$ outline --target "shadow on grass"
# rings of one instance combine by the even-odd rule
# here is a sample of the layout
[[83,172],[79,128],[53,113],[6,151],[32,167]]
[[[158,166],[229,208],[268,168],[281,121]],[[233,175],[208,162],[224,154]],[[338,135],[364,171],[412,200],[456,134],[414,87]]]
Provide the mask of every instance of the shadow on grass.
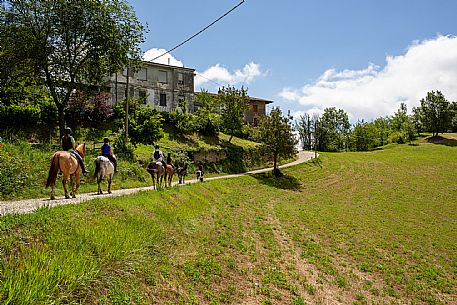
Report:
[[443,145],[453,147],[457,147],[457,140],[452,138],[447,138],[440,136],[435,136],[426,138],[427,143],[429,143]]
[[300,191],[302,187],[302,186],[298,179],[292,176],[286,175],[278,176],[280,177],[276,176],[271,172],[267,172],[269,173],[265,173],[250,175],[253,177],[263,184],[280,189]]
[[207,144],[209,145],[216,146],[220,144],[221,144],[219,138],[216,136],[199,135],[199,138]]

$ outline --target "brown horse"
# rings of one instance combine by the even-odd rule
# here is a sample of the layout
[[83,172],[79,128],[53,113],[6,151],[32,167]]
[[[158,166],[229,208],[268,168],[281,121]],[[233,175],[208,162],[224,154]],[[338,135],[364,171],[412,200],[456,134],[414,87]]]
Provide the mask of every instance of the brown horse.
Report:
[[166,171],[166,181],[168,182],[168,186],[171,187],[173,177],[174,173],[174,169],[172,165],[171,164],[167,164]]
[[[81,170],[78,162],[75,156],[73,156],[70,152],[64,151],[57,151],[53,156],[51,161],[51,165],[48,176],[46,186],[47,187],[51,186],[51,195],[50,199],[54,201],[55,197],[54,192],[56,179],[59,172],[63,173],[62,174],[62,182],[65,194],[66,199],[70,198],[67,189],[67,181],[70,176],[72,192],[71,194],[74,199],[75,197],[80,185],[80,174]],[[84,142],[83,144],[79,144],[76,148],[76,150],[84,160],[86,150]],[[76,189],[75,187],[75,183],[74,179],[76,178]]]
[[152,178],[153,184],[154,189],[161,188],[162,184],[162,181],[165,175],[165,182],[166,180],[166,171],[161,161],[154,162],[156,161],[151,161],[146,169],[150,174]]

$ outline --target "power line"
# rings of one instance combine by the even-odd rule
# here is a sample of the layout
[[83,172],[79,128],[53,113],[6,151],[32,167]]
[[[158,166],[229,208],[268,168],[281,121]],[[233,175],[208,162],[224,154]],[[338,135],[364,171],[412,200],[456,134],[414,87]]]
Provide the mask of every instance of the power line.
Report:
[[213,25],[240,6],[240,5],[244,3],[245,0],[242,0],[242,1],[224,14],[214,21],[201,30],[184,41],[177,45],[171,49],[156,57],[151,60],[151,62],[171,52],[179,47],[183,45],[200,34]]
[[195,72],[196,76],[197,74],[198,76],[203,78],[211,82],[212,82],[217,85],[222,87],[225,86],[211,79],[204,76],[203,75],[203,74]]

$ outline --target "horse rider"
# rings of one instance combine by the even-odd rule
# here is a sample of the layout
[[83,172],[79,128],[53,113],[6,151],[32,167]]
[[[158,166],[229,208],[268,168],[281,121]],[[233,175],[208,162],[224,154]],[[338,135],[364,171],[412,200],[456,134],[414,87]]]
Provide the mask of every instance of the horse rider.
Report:
[[77,160],[82,171],[82,174],[86,174],[88,173],[85,169],[85,168],[82,157],[79,154],[75,149],[76,147],[75,139],[71,136],[72,130],[68,127],[64,129],[64,134],[61,140],[61,142],[62,150],[67,151],[74,155]]
[[165,158],[163,153],[160,149],[160,145],[158,144],[155,145],[155,150],[152,155],[152,158],[154,162],[161,162],[164,168],[166,169],[166,167]]
[[114,155],[113,150],[110,144],[109,143],[110,141],[108,137],[105,137],[104,139],[104,143],[101,148],[101,155],[109,159],[112,163],[114,167],[114,172],[117,173],[117,160]]
[[172,170],[175,171],[175,166],[173,164],[171,156],[171,155],[170,151],[167,155],[167,159],[166,161],[167,165],[172,165],[170,166],[174,169]]

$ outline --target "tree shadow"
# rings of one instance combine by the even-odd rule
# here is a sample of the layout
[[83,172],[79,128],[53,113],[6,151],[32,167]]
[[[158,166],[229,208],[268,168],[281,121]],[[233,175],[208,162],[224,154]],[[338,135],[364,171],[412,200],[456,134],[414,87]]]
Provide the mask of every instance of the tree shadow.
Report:
[[219,137],[215,136],[199,135],[199,138],[204,142],[207,144],[214,146],[221,144]]
[[434,136],[426,138],[426,141],[429,143],[435,144],[448,146],[453,147],[457,147],[457,140],[452,138],[447,138],[440,136]]
[[267,172],[269,173],[265,173],[250,175],[263,184],[280,189],[287,190],[301,191],[302,186],[298,179],[292,176],[286,175],[279,176],[275,176],[272,172]]
[[190,137],[176,129],[170,126],[164,125],[163,129],[169,134],[169,138],[170,140],[185,144],[190,146],[193,147],[198,145],[197,141],[196,141]]

